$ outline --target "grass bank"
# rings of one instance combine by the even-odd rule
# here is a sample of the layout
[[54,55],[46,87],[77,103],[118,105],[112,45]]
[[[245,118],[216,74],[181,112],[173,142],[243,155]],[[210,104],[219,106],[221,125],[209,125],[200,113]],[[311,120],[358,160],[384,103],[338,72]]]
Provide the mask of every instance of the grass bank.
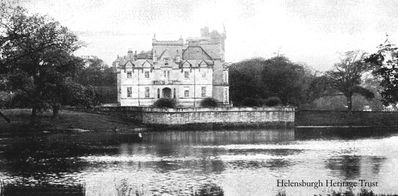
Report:
[[128,130],[140,127],[142,127],[136,123],[124,120],[114,116],[72,111],[68,111],[66,110],[60,111],[58,118],[54,119],[51,112],[44,112],[40,114],[40,123],[33,125],[31,124],[30,119],[31,109],[6,109],[0,111],[12,121],[9,123],[1,117],[0,120],[0,133],[10,132],[15,133],[19,133],[39,131],[49,131],[82,130],[89,130],[102,132],[105,131],[124,130]]

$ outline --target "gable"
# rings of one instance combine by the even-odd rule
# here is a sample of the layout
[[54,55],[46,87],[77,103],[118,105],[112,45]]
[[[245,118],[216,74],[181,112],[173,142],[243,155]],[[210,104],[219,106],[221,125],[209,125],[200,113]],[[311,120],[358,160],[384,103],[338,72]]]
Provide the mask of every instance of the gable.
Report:
[[135,63],[134,65],[131,61],[127,61],[125,65],[125,68],[130,68],[135,67]]
[[147,59],[144,63],[143,61],[142,67],[153,67],[152,63],[150,63]]
[[212,67],[214,64],[215,63],[211,61],[207,61],[203,60],[197,65],[200,67]]
[[181,62],[181,67],[186,67],[184,68],[188,67],[192,67],[192,64],[186,60],[182,63]]

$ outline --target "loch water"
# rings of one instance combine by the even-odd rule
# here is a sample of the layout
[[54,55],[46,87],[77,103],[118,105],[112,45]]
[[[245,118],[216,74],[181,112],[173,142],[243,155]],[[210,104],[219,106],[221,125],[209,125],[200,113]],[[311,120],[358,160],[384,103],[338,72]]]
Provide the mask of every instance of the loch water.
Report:
[[[0,195],[14,195],[26,193],[28,195],[230,195],[275,195],[279,194],[294,195],[329,194],[333,192],[351,191],[355,193],[365,189],[384,194],[398,193],[398,131],[386,129],[346,129],[274,129],[230,130],[172,131],[143,132],[143,142],[136,142],[136,134],[114,133],[45,134],[38,136],[0,136]],[[331,180],[338,182],[357,182],[361,180],[372,182],[374,186],[359,187],[349,187],[305,186],[295,187],[277,185],[278,180],[297,182],[325,182]]]

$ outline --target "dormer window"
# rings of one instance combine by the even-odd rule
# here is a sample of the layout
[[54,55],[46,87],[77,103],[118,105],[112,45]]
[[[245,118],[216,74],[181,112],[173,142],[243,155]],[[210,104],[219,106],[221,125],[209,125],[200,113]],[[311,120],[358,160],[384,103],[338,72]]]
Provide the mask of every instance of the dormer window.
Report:
[[185,71],[184,74],[185,79],[189,79],[189,72],[187,71]]
[[168,58],[164,58],[165,65],[168,65],[170,59]]
[[202,73],[202,77],[205,78],[206,78],[206,71],[203,71]]

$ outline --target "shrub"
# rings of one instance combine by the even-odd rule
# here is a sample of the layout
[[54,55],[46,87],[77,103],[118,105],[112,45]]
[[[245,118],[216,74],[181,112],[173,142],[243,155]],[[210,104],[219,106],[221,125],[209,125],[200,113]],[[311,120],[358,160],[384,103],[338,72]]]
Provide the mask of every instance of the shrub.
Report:
[[163,108],[174,108],[176,107],[176,103],[174,99],[161,98],[157,100],[153,105],[154,107]]
[[258,106],[262,106],[266,105],[266,99],[255,99],[257,100],[257,104]]
[[200,106],[203,107],[217,107],[218,105],[217,100],[213,98],[207,97],[209,98],[206,98],[202,100],[201,99]]
[[265,105],[268,106],[273,107],[271,106],[276,106],[281,104],[281,102],[280,98],[276,97],[270,97],[265,100]]
[[244,99],[242,103],[243,107],[244,106],[252,107],[259,106],[259,103],[257,99],[249,97],[248,97]]

